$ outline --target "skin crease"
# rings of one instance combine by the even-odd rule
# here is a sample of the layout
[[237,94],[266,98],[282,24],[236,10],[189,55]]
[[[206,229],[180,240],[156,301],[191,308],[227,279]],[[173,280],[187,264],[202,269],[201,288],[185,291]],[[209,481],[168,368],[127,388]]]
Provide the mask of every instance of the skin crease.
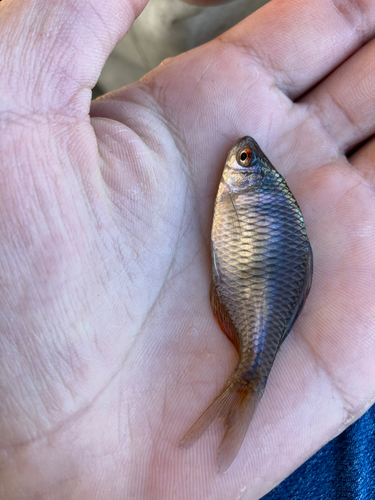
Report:
[[[3,0],[0,4],[1,57],[0,90],[0,335],[0,499],[127,499],[252,500],[263,495],[368,409],[375,398],[375,221],[374,161],[375,97],[375,4],[370,0],[275,0],[211,43],[164,63],[140,82],[95,101],[90,108],[90,92],[111,49],[122,38],[146,3],[128,0],[48,2],[25,0]],[[279,352],[264,395],[237,458],[226,474],[217,476],[215,455],[221,435],[214,426],[188,451],[177,448],[181,437],[214,397],[236,364],[236,352],[213,318],[209,303],[210,260],[209,241],[214,199],[227,152],[237,139],[247,134],[252,136],[286,180],[301,207],[314,254],[314,281],[304,310]],[[367,138],[368,142],[347,160],[345,154]]]

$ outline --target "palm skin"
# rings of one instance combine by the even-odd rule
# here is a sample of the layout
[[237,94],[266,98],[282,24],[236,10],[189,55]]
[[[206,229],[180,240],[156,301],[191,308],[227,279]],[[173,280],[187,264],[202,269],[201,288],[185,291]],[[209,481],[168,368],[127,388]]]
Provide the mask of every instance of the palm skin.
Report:
[[[89,118],[89,88],[94,85],[106,56],[142,7],[132,3],[82,1],[48,6],[20,0],[1,2],[0,15],[7,50],[2,52],[2,72],[0,216],[1,370],[1,479],[0,498],[97,499],[257,499],[364,412],[374,400],[375,308],[374,141],[370,141],[347,160],[345,153],[374,133],[374,57],[375,8],[370,1],[347,2],[338,7],[326,0],[311,6],[309,1],[275,1],[215,41],[163,64],[137,84],[93,102]],[[314,282],[304,310],[279,353],[263,397],[238,456],[226,475],[217,476],[215,457],[220,436],[214,426],[190,450],[180,450],[177,443],[226,380],[236,363],[236,352],[218,327],[209,305],[210,264],[209,245],[213,204],[226,153],[236,140],[246,134],[254,136],[271,161],[285,177],[302,210],[314,254]]]

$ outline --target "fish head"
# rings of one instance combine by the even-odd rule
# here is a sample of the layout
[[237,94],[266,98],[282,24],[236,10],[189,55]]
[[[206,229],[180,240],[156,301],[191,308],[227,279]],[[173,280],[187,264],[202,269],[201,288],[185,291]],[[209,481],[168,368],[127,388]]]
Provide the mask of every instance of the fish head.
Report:
[[264,154],[254,139],[248,136],[245,136],[236,142],[236,143],[230,151],[228,155],[223,173],[223,180],[231,191],[235,193],[239,193],[255,189],[261,185],[265,176],[271,171],[277,172]]

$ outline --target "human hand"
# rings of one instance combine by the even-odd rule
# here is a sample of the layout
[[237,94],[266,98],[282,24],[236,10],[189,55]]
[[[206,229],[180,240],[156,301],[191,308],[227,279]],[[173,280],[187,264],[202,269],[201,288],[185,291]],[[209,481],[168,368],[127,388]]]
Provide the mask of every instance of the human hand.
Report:
[[[93,102],[89,118],[90,92],[109,53],[146,3],[128,0],[48,2],[25,0],[3,0],[0,5],[2,41],[0,86],[1,104],[0,252],[1,292],[1,481],[0,498],[95,499],[243,499],[259,498],[365,411],[374,402],[375,308],[374,140],[369,141],[347,160],[345,153],[374,133],[374,42],[367,43],[375,32],[375,7],[372,1],[342,2],[274,1],[213,42],[166,62],[138,83]],[[220,437],[213,426],[190,450],[178,449],[179,440],[216,394],[236,364],[236,353],[213,317],[209,302],[210,265],[209,242],[214,199],[227,151],[240,136],[252,135],[288,183],[302,210],[314,254],[314,283],[302,314],[278,354],[264,394],[236,460],[225,475],[217,475],[215,456]]]

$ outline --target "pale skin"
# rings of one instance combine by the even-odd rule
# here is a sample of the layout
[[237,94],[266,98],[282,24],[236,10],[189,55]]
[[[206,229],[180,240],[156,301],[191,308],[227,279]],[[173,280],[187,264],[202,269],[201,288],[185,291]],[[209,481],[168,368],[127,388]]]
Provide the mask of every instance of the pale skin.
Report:
[[[375,3],[371,0],[276,0],[213,42],[161,65],[140,82],[90,104],[91,92],[107,56],[145,5],[145,1],[107,0],[42,1],[4,0],[0,3],[0,171],[0,416],[0,499],[37,499],[253,500],[262,496],[369,408],[375,398],[375,142],[371,137],[375,129]],[[222,436],[215,425],[188,450],[178,449],[179,440],[216,394],[236,365],[236,352],[215,321],[209,305],[210,265],[209,241],[214,199],[226,154],[237,138],[251,134],[287,181],[301,207],[314,254],[314,283],[302,314],[278,354],[265,391],[238,456],[226,474],[216,474],[216,450]],[[371,138],[351,156],[346,156],[358,143]]]

